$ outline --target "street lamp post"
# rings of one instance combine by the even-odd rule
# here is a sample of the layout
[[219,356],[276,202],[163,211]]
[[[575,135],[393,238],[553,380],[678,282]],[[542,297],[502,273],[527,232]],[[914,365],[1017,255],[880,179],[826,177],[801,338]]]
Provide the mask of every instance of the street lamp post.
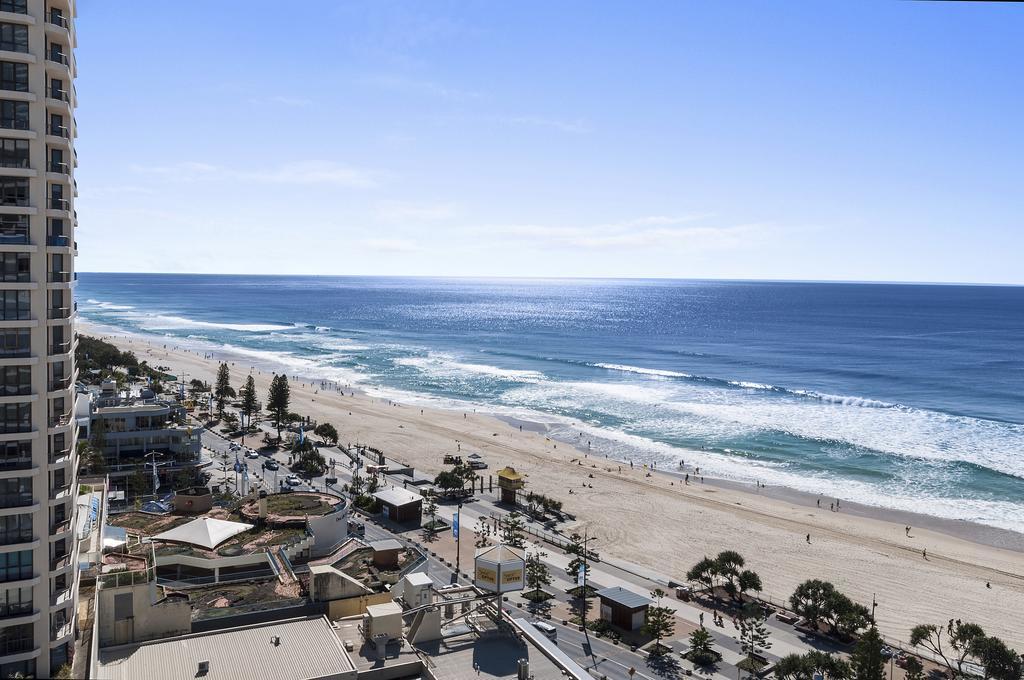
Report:
[[460,501],[457,506],[455,523],[456,531],[456,563],[453,583],[457,582],[458,577],[461,572],[460,568],[461,546],[461,535],[462,531],[461,520],[461,514],[462,502]]

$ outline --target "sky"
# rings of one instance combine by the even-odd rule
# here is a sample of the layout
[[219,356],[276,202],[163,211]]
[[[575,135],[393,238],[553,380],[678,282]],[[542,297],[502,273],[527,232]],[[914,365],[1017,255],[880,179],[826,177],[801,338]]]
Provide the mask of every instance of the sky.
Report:
[[280,2],[79,0],[78,11],[78,270],[275,274],[707,278],[1024,283],[1024,86],[1024,4],[871,0],[778,0],[639,2]]

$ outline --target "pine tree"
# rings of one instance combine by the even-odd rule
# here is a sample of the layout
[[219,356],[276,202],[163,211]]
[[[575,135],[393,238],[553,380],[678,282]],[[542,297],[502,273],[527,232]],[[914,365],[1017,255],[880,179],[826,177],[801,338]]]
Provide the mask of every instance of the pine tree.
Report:
[[434,493],[427,493],[424,511],[430,519],[430,520],[426,528],[428,535],[432,537],[435,532],[436,521],[437,523],[436,517],[438,509],[438,505]]
[[750,603],[741,610],[739,619],[740,641],[741,651],[747,655],[748,669],[752,669],[752,665],[757,661],[755,657],[759,656],[761,652],[770,648],[772,644],[768,638],[768,632],[760,609],[755,605]]
[[274,426],[276,429],[279,442],[281,438],[281,430],[283,425],[288,419],[290,396],[290,391],[287,378],[284,374],[273,376],[270,386],[267,401],[267,407],[272,416]]
[[589,578],[589,565],[584,558],[584,554],[583,537],[577,533],[573,533],[569,538],[569,543],[565,548],[566,553],[573,556],[565,569],[567,575],[575,579],[578,578],[581,567],[585,573]]
[[882,654],[883,641],[876,627],[872,625],[859,639],[851,655],[850,662],[853,680],[885,680],[885,659]]
[[708,666],[716,660],[716,655],[713,649],[713,636],[702,626],[692,632],[689,639],[689,648],[687,655],[690,661],[699,666]]
[[241,391],[241,413],[246,417],[246,426],[251,426],[253,417],[255,416],[258,410],[258,403],[255,384],[253,376],[249,374]]
[[230,374],[228,366],[226,362],[222,362],[219,366],[216,379],[214,394],[216,401],[218,417],[222,417],[224,409],[225,401],[229,398],[233,398],[237,395],[234,390],[230,385]]
[[540,550],[527,554],[525,567],[526,575],[526,582],[530,590],[527,592],[537,593],[546,586],[551,584],[553,580],[547,565],[541,560],[548,555]]
[[675,624],[674,611],[660,604],[665,595],[664,591],[656,588],[651,594],[656,604],[648,607],[646,618],[642,631],[656,639],[656,645],[652,653],[660,654],[668,649],[661,646],[661,639],[673,635]]
[[525,544],[525,526],[518,513],[512,512],[507,516],[502,524],[502,542],[513,547],[523,547]]

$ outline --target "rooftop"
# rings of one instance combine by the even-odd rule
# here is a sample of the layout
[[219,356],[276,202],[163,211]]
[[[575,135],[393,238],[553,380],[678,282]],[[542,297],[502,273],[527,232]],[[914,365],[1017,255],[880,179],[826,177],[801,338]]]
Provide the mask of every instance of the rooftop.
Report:
[[642,595],[635,593],[620,586],[602,589],[597,591],[597,596],[610,601],[621,606],[629,608],[639,608],[651,605],[652,601],[648,598]]
[[253,528],[254,525],[208,517],[201,517],[154,536],[154,540],[182,543],[199,546],[211,550],[230,538]]
[[380,540],[369,543],[369,545],[375,552],[389,550],[400,550],[404,547],[397,539],[383,539],[385,540]]
[[423,501],[423,496],[419,494],[397,487],[390,488],[381,490],[374,493],[373,496],[380,501],[395,506],[401,506]]
[[202,677],[206,680],[228,680],[265,677],[277,680],[352,679],[356,677],[355,666],[326,617],[294,619],[171,638],[144,643],[103,648],[99,652],[96,677],[100,680],[133,680],[144,677],[148,680],[175,680],[198,677],[199,661],[209,661],[209,669]]

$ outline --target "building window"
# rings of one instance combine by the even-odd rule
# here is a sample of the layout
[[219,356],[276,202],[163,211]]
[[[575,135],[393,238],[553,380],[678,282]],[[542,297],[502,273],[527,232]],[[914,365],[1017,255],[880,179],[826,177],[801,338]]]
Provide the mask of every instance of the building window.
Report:
[[29,215],[0,215],[0,244],[28,244],[30,240],[29,237]]
[[[32,429],[31,414],[31,403],[16,403],[14,404],[4,404],[0,405],[0,433],[15,433],[30,432]],[[4,488],[4,483],[17,480],[0,480],[0,489]],[[4,499],[0,497],[0,505],[2,505]]]
[[10,479],[0,479],[0,507],[8,508],[25,506],[33,504],[32,489],[32,478],[12,478]]
[[[31,367],[27,366],[6,366],[0,368],[0,397],[20,396],[30,395],[32,393],[31,372]],[[2,454],[4,443],[0,443],[0,456]]]
[[35,677],[36,669],[36,659],[30,659],[25,661],[15,662],[0,664],[0,678],[11,678],[18,677],[31,678]]
[[0,177],[0,205],[25,207],[29,206],[29,180],[24,178]]
[[5,656],[27,651],[34,649],[33,636],[33,624],[29,623],[15,626],[11,626],[4,628],[0,628],[0,655]]
[[29,103],[25,102],[8,100],[0,100],[0,128],[23,130],[29,130]]
[[0,253],[0,281],[5,282],[30,282],[30,253],[8,253]]
[[26,329],[11,329],[7,330],[0,330],[0,358],[25,358],[31,356],[30,335],[30,331]]
[[8,589],[0,592],[0,618],[7,618],[31,614],[33,607],[33,587]]
[[29,542],[33,540],[32,519],[32,514],[19,514],[0,517],[0,545],[9,545],[18,543]]
[[[0,0],[0,11],[2,11],[23,14],[27,14],[27,0]],[[0,673],[0,677],[6,678],[8,675],[4,673]]]
[[30,291],[9,291],[0,291],[0,320],[30,320]]
[[21,24],[15,24],[4,22],[0,22],[0,50],[26,53],[29,51],[28,44],[28,27]]
[[0,442],[0,470],[9,470],[28,469],[32,467],[32,446],[30,441],[9,441],[5,442]]
[[0,582],[8,582],[29,579],[33,577],[32,550],[21,551],[5,553],[0,553]]
[[7,90],[27,92],[29,87],[28,64],[0,61],[0,89]]
[[11,168],[29,168],[29,141],[16,139],[0,139],[0,167]]

